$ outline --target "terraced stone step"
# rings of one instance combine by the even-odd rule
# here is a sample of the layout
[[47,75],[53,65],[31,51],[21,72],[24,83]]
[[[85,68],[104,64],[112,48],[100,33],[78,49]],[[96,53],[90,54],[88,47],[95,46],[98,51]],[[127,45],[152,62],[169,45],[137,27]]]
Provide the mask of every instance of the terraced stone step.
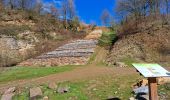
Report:
[[62,46],[51,52],[49,52],[45,54],[39,56],[33,59],[30,59],[19,64],[19,65],[24,66],[51,66],[68,65],[83,65],[87,63],[90,57],[94,52],[95,48],[97,44],[97,41],[95,40],[75,40],[77,41],[72,41],[69,43]]

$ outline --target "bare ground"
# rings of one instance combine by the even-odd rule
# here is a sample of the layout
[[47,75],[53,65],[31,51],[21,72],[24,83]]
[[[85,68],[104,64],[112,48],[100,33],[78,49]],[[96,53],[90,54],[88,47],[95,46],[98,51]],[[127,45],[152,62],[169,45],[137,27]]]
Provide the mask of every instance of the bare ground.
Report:
[[34,85],[39,85],[51,82],[59,82],[68,81],[81,80],[94,78],[99,76],[110,75],[124,75],[137,74],[135,69],[133,68],[122,68],[114,67],[116,68],[110,67],[99,66],[91,65],[86,66],[88,67],[83,67],[79,68],[81,67],[75,69],[71,71],[55,74],[43,77],[32,79],[25,80],[21,80],[5,83],[7,84],[0,84],[0,93],[7,89],[7,88],[15,86],[16,87],[24,87],[29,86],[27,87]]

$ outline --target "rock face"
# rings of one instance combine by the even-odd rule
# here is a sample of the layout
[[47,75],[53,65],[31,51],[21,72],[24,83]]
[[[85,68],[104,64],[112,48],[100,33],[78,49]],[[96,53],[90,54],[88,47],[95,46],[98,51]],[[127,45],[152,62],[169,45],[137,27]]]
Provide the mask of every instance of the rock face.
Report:
[[27,42],[29,41],[22,40],[18,40],[15,38],[10,36],[6,36],[0,35],[0,59],[1,57],[0,63],[0,67],[9,66],[17,64],[19,62],[20,62],[26,58],[30,56],[29,53],[29,51],[34,50],[34,46],[35,47],[32,43]]
[[51,52],[49,52],[45,54],[39,56],[33,59],[30,59],[19,64],[19,65],[24,66],[33,66],[31,65],[38,66],[54,66],[71,65],[83,65],[87,63],[90,57],[94,52],[95,46],[96,48],[97,41],[95,40],[78,40],[74,41],[71,41],[73,42],[64,45]]

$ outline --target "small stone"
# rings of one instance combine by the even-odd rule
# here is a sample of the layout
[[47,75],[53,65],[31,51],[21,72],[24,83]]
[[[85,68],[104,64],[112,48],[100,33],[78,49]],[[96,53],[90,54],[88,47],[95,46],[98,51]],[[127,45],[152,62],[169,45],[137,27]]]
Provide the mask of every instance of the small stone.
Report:
[[94,88],[93,91],[96,91],[98,89]]
[[111,95],[107,97],[107,100],[109,100],[115,97],[113,96],[111,96]]
[[125,63],[121,62],[115,62],[114,66],[115,65],[118,67],[127,67],[127,65]]
[[119,91],[115,91],[114,94],[117,94],[118,92]]
[[4,94],[10,94],[15,92],[16,88],[17,87],[13,87],[9,88],[8,90],[6,90]]
[[54,90],[58,89],[57,88],[57,86],[55,82],[51,82],[50,84],[49,82],[48,88]]
[[69,92],[69,87],[59,87],[57,91],[59,93],[65,93]]
[[48,96],[44,96],[46,97],[43,97],[43,100],[49,100]]
[[14,95],[14,93],[10,93],[8,94],[3,94],[1,100],[12,100],[12,98]]
[[33,88],[31,88],[30,91],[30,100],[36,100],[36,98],[38,98],[42,97],[42,93],[41,88],[37,87]]
[[129,100],[137,100],[133,97],[130,97]]

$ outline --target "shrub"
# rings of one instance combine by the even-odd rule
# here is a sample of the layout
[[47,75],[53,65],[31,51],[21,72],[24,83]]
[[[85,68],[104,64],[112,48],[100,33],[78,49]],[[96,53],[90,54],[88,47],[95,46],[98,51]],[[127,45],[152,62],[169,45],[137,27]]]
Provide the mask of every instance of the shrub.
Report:
[[117,37],[115,33],[113,32],[104,32],[99,40],[99,46],[108,47],[110,47],[117,39]]

